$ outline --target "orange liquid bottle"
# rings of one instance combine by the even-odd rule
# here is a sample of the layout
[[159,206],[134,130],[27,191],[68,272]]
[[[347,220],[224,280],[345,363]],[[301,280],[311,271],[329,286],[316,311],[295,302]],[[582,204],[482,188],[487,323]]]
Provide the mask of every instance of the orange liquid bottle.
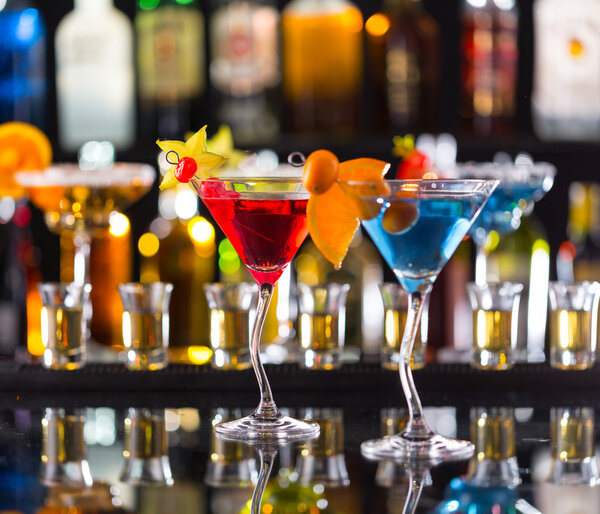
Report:
[[293,0],[285,8],[282,15],[283,66],[284,93],[288,126],[293,132],[312,133],[325,132],[343,136],[354,133],[358,123],[358,112],[363,70],[363,54],[362,39],[363,17],[358,8],[345,0]]

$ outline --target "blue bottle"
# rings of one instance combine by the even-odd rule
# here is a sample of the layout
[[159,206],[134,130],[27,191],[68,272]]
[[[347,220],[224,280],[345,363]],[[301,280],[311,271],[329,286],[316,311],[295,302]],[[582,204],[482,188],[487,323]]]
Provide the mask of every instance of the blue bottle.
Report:
[[0,0],[0,123],[8,121],[21,121],[31,123],[43,129],[46,129],[46,100],[47,88],[46,65],[46,28],[40,11],[32,7],[30,3],[24,0]]

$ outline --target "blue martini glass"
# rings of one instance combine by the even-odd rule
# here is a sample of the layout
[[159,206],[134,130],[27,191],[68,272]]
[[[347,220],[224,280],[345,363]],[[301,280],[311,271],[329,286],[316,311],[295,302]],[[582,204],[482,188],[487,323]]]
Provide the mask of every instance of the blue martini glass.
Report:
[[415,460],[431,463],[471,457],[474,447],[470,442],[447,438],[434,433],[425,421],[421,402],[415,386],[410,368],[410,358],[423,306],[440,271],[453,254],[499,182],[495,180],[390,180],[384,184],[373,182],[342,182],[342,187],[359,206],[363,226],[409,296],[408,315],[401,345],[399,371],[402,388],[408,404],[409,420],[402,433],[381,439],[362,442],[361,449],[366,457],[376,459]]
[[487,253],[485,243],[490,232],[495,230],[500,236],[513,232],[519,228],[523,216],[529,214],[533,208],[535,202],[539,200],[552,188],[556,171],[555,167],[548,163],[540,162],[538,163],[469,163],[459,164],[442,170],[444,177],[460,179],[498,179],[500,183],[488,201],[483,210],[473,224],[469,232],[474,242],[476,248],[475,281],[478,285],[486,284],[487,268]]

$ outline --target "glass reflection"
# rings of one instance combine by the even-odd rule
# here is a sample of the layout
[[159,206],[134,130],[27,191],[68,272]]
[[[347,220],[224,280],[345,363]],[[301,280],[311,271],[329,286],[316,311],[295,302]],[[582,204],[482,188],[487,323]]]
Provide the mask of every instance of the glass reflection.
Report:
[[64,485],[78,487],[92,487],[93,480],[88,462],[86,457],[87,449],[84,437],[85,409],[74,409],[68,412],[62,408],[46,408],[42,423],[42,447],[40,477],[41,483],[48,486]]
[[[428,466],[420,466],[413,462],[382,461],[378,463],[375,479],[375,483],[381,487],[387,488],[387,512],[398,512],[402,509],[403,514],[415,513],[424,488],[432,484]],[[386,408],[381,410],[380,419],[381,436],[392,436],[400,432],[407,423],[409,417],[407,409]]]
[[241,409],[231,409],[219,408],[211,412],[211,430],[209,454],[204,480],[207,485],[216,488],[245,488],[252,487],[257,481],[256,463],[252,449],[247,445],[240,442],[228,441],[216,437],[214,427],[217,423],[237,419],[243,416]]
[[307,441],[305,445],[298,450],[295,469],[298,476],[298,483],[303,486],[310,486],[316,483],[329,487],[345,487],[350,485],[344,454],[344,426],[342,409],[336,408],[308,408],[300,410],[300,418],[306,420],[317,422],[320,428],[319,436],[313,440]]
[[125,441],[123,453],[124,463],[120,479],[124,483],[137,486],[146,485],[165,485],[170,486],[174,484],[169,460],[167,434],[165,423],[165,409],[158,409],[136,408],[128,408],[127,416],[124,421]]
[[[475,446],[475,452],[469,463],[466,479],[456,478],[452,479],[446,493],[446,501],[434,512],[438,514],[463,513],[475,514],[492,513],[517,513],[516,505],[519,499],[515,488],[521,483],[516,455],[516,437],[514,409],[505,407],[493,407],[489,408],[472,408],[470,417],[471,439]],[[534,509],[528,512],[538,512]]]
[[[600,480],[595,452],[594,433],[594,409],[589,407],[563,408],[551,408],[550,415],[550,467],[546,480],[536,485],[536,497],[541,511],[545,514],[574,514],[582,512],[600,512]],[[538,461],[543,467],[543,459]]]

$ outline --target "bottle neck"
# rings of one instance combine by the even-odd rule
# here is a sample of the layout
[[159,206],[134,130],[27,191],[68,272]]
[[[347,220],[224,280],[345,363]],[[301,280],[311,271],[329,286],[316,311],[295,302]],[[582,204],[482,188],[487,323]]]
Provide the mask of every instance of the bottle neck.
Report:
[[88,12],[93,11],[102,11],[110,9],[113,5],[113,0],[75,0],[74,5],[75,9],[81,11],[86,11]]

